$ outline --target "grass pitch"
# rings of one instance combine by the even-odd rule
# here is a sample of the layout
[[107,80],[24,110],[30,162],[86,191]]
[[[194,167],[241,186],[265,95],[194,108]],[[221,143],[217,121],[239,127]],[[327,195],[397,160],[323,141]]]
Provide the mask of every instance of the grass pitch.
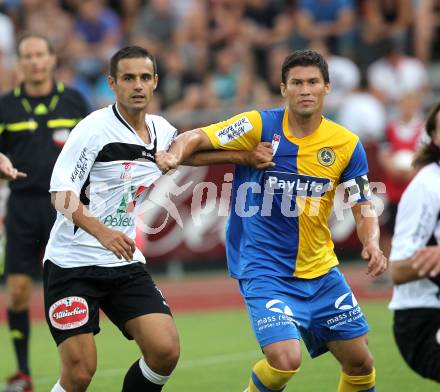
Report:
[[[252,334],[245,310],[203,313],[177,314],[176,319],[181,339],[182,354],[178,367],[163,392],[242,392],[246,385],[251,366],[262,356]],[[370,302],[360,301],[371,326],[370,345],[376,361],[378,392],[410,392],[414,391],[433,392],[440,390],[439,385],[421,378],[410,370],[402,360],[395,346],[391,331],[391,314],[386,307],[386,302]],[[139,355],[134,343],[126,341],[117,329],[104,319],[101,324],[101,332],[96,338],[98,350],[98,370],[89,389],[92,392],[119,392],[126,369],[130,366]],[[36,392],[49,392],[58,376],[58,367],[57,351],[45,323],[33,324],[31,350],[31,359]],[[338,365],[329,353],[314,360],[309,359],[308,353],[304,350],[301,370],[291,381],[286,391],[297,392],[336,392],[339,373]],[[0,328],[0,381],[13,372],[15,364],[12,359],[12,347],[4,323]]]

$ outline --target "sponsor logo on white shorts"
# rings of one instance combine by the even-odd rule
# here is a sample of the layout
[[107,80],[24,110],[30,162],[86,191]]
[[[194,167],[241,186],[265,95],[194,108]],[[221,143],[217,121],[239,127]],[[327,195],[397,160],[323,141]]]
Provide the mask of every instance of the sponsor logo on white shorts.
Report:
[[89,318],[89,311],[87,302],[83,297],[70,296],[57,301],[49,307],[49,318],[53,327],[60,330],[68,330],[80,327],[88,322]]
[[233,123],[222,129],[216,132],[216,135],[221,145],[226,144],[242,136],[246,133],[253,129],[253,127],[251,123],[246,116],[240,118]]

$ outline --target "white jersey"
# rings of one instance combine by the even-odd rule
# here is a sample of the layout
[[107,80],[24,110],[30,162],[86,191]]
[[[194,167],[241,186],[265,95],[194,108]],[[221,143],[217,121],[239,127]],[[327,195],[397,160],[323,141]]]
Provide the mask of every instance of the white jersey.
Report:
[[[146,115],[146,121],[150,134],[150,144],[145,144],[135,131],[123,118],[115,105],[95,111],[85,118],[73,129],[55,164],[50,183],[50,192],[63,191],[73,191],[87,207],[91,213],[109,228],[119,230],[134,240],[136,232],[135,224],[137,208],[145,199],[148,188],[162,175],[155,162],[154,154],[159,150],[167,150],[176,135],[176,129],[162,117],[153,115]],[[49,260],[61,267],[75,267],[92,265],[105,266],[118,266],[127,265],[126,261],[119,260],[113,253],[102,246],[96,238],[76,226],[62,214],[58,213],[46,249],[44,260]],[[133,261],[145,263],[145,258],[137,248],[133,257]]]
[[[403,194],[399,204],[390,258],[390,263],[409,258],[418,250],[427,245],[431,238],[435,240],[435,243],[440,244],[440,223],[439,219],[440,207],[440,166],[436,162],[426,166],[416,175]],[[389,306],[393,310],[413,308],[440,308],[439,287],[428,279],[420,279],[407,283],[394,286],[392,300]]]

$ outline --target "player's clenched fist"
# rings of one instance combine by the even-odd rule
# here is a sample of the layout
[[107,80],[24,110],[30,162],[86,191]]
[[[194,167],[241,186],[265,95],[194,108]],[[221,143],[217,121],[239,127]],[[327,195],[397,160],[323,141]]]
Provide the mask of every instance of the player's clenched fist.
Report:
[[260,170],[275,166],[275,162],[272,162],[273,156],[273,151],[272,144],[268,142],[260,142],[255,148],[254,150],[249,152],[247,156],[247,160],[246,165],[253,167]]
[[378,246],[370,244],[367,244],[362,251],[361,256],[364,260],[368,262],[368,267],[367,274],[374,278],[379,276],[384,273],[388,266],[388,260]]
[[95,236],[102,245],[113,253],[120,259],[124,259],[127,261],[132,261],[135,250],[135,242],[126,235],[120,231],[111,229],[105,227]]
[[164,151],[158,151],[155,155],[155,160],[157,165],[162,172],[166,172],[170,170],[174,169],[178,166],[178,162],[175,156],[172,154],[168,152]]

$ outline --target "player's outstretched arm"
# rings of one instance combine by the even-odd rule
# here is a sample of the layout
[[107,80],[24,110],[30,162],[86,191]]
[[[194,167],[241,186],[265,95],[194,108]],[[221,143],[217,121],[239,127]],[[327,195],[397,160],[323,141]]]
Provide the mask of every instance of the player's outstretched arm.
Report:
[[3,179],[10,180],[14,180],[27,177],[27,174],[19,171],[12,165],[12,163],[7,156],[1,153],[0,154],[0,178]]
[[235,164],[253,167],[260,170],[275,166],[275,163],[272,162],[273,155],[272,144],[268,142],[261,142],[251,151],[218,151],[198,152],[191,155],[181,163],[184,165],[191,166],[201,166],[217,164]]
[[123,233],[117,230],[113,230],[104,225],[97,217],[93,216],[87,208],[79,199],[74,192],[70,191],[51,192],[51,198],[52,204],[56,210],[73,222],[74,224],[93,236],[106,248],[115,254],[118,259],[124,259],[127,261],[132,261],[136,243]]
[[357,235],[363,246],[361,254],[362,259],[368,262],[368,268],[367,273],[373,277],[379,276],[387,269],[388,261],[381,250],[379,244],[380,233],[377,215],[370,201],[365,201],[356,203],[351,207],[356,224]]
[[176,137],[176,138],[168,151],[158,151],[155,156],[156,163],[163,172],[176,168],[183,162],[187,160],[189,156],[198,151],[209,151],[214,149],[207,135],[200,129],[195,129],[183,133]]

